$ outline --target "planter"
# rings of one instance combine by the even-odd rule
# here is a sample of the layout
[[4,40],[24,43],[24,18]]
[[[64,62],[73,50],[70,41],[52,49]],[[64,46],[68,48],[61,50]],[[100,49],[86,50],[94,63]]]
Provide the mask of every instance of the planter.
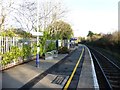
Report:
[[41,56],[38,58],[45,60],[45,56]]
[[51,52],[46,52],[45,55],[45,60],[49,60],[53,59],[53,53]]
[[54,58],[58,57],[58,51],[56,50],[51,51],[53,52],[53,56]]
[[45,56],[45,60],[50,60],[54,58],[58,57],[58,51],[57,50],[53,50],[50,52],[46,52]]
[[18,60],[18,62],[22,63],[23,62],[23,58],[21,57],[19,57]]

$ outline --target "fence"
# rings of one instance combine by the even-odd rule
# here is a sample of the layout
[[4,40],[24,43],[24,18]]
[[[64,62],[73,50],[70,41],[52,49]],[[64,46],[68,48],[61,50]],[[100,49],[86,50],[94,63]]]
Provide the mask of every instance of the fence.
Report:
[[[0,36],[0,52],[3,54],[8,51],[10,51],[10,48],[13,46],[19,46],[17,47],[22,48],[23,44],[23,42],[25,42],[22,38],[16,37],[4,37]],[[31,39],[33,40],[29,39],[30,45],[33,46],[33,43],[37,42],[36,41],[36,39]],[[19,41],[22,40],[22,43]]]
[[4,37],[0,36],[0,52],[3,54],[8,51],[10,51],[10,48],[13,46],[19,46],[20,48],[20,44],[18,42],[20,38],[16,37]]
[[[24,38],[14,37],[4,37],[0,36],[0,53],[4,54],[6,52],[10,51],[10,50],[12,46],[16,46],[23,49],[23,44],[27,44],[30,45],[31,49],[31,51],[35,50],[34,51],[36,52],[36,49],[34,48],[34,44],[36,44],[36,39],[24,39],[26,38],[22,39]],[[21,60],[22,59],[19,60],[12,63],[10,63],[6,66],[2,66],[2,69],[4,69],[8,67],[10,66],[8,65],[12,66],[17,64],[15,63],[19,63],[20,60],[20,62],[21,64],[21,61],[24,62],[24,60]],[[70,42],[69,44],[68,40],[65,41],[64,39],[63,46],[67,46],[65,47],[69,46]],[[46,46],[48,46],[49,45],[51,41],[49,40],[46,41]],[[58,41],[59,46],[58,44],[57,46],[59,47],[60,44],[61,46],[62,42],[63,41]],[[32,51],[31,54],[29,55],[31,59],[32,56],[34,56],[33,53]],[[48,48],[49,49],[51,50],[51,47],[53,47],[53,46],[54,45],[50,46],[50,48]],[[0,60],[2,60],[2,56],[0,56]],[[53,43],[56,43],[56,41],[53,41]],[[46,51],[47,49],[46,47]]]
[[[20,48],[21,50],[23,48],[23,44],[27,44],[25,43],[28,42],[28,46],[29,44],[31,48],[35,42],[36,44],[36,39],[31,39],[33,40],[29,39],[28,40],[27,42],[26,40],[28,39],[25,39],[17,37],[4,37],[0,36],[0,52],[1,54],[5,54],[5,52],[9,52],[12,46],[16,46]],[[20,60],[14,62],[8,63],[8,64],[4,66],[3,64],[0,69],[0,70],[8,68],[17,64],[21,63],[21,61],[24,62],[24,60],[22,60],[18,61]],[[2,56],[0,54],[0,60],[2,60]],[[32,56],[32,55],[31,54],[31,56]]]

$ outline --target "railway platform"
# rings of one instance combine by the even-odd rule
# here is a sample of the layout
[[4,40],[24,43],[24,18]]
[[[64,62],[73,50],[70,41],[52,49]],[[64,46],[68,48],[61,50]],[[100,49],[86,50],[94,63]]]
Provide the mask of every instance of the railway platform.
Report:
[[66,54],[58,54],[60,55],[56,58],[51,60],[40,60],[40,67],[38,68],[35,67],[35,60],[33,61],[31,61],[27,63],[11,68],[2,72],[2,88],[19,88],[21,87],[35,77],[40,74],[41,74],[56,63],[60,61],[60,60],[66,56],[68,55]]
[[79,78],[79,81],[77,89],[78,88],[94,88],[98,90],[99,90],[99,87],[96,75],[95,68],[93,62],[93,58],[92,60],[91,54],[88,48],[85,46],[85,53],[84,60],[82,68],[81,74]]
[[[15,67],[4,71],[2,73],[2,88],[8,89],[9,88],[13,88],[21,90],[22,89],[26,88],[30,89],[35,88],[44,88],[51,89],[55,88],[59,89],[63,89],[65,90],[69,88],[69,87],[70,86],[74,88],[74,86],[76,83],[76,87],[75,88],[91,88],[99,89],[99,86],[97,81],[96,74],[94,69],[94,65],[92,60],[90,52],[87,47],[83,45],[79,45],[72,53],[68,55],[66,54],[59,54],[57,58],[50,60],[41,60],[40,63],[40,67],[38,68],[35,67],[35,61],[32,61]],[[72,80],[76,78],[77,80],[78,81],[74,83]],[[83,63],[81,63],[81,59],[82,61],[83,59]],[[77,74],[77,78],[74,76],[76,76],[76,72]],[[73,85],[69,84],[72,82],[73,84]],[[67,88],[65,88],[67,84],[68,86]],[[83,51],[83,55],[82,56],[82,51]],[[77,66],[77,62],[78,64],[78,68]],[[79,61],[80,61],[79,64],[78,61]],[[78,70],[80,72],[77,72]],[[74,68],[76,67],[77,69]],[[75,73],[73,73],[74,71]],[[84,52],[83,50],[84,49]],[[73,60],[74,59],[76,60]],[[59,64],[61,65],[58,65]],[[70,79],[71,77],[71,80]]]

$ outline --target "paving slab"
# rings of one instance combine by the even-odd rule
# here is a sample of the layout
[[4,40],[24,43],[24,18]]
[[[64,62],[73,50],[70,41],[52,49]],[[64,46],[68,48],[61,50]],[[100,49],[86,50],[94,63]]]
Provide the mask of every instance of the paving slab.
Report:
[[40,60],[40,67],[38,68],[35,67],[35,60],[29,62],[21,65],[19,65],[15,67],[9,69],[2,72],[2,88],[19,88],[21,87],[32,79],[38,75],[42,73],[52,66],[58,62],[63,58],[68,55],[66,54],[59,54],[58,57],[51,60]]
[[[15,67],[4,71],[3,73],[2,71],[2,88],[19,88],[26,84],[28,82],[32,79],[39,75],[51,67],[58,62],[63,58],[68,55],[66,54],[59,54],[57,58],[54,58],[50,60],[40,60],[40,67],[38,68],[35,67],[35,60],[32,61]],[[80,88],[93,88],[98,87],[95,73],[93,64],[90,54],[89,50],[85,47],[85,54],[84,58],[83,67],[79,78],[78,87],[77,86],[78,90]],[[64,82],[63,80],[61,84],[55,84],[54,81],[58,76],[59,75],[51,74],[47,74],[47,75],[32,87],[33,88],[48,88],[50,89],[55,88],[57,89],[55,90],[62,89],[67,80],[68,80],[69,76],[65,76]]]
[[93,63],[92,58],[89,51],[87,47],[85,45],[85,53],[84,60],[81,73],[79,79],[78,85],[78,89],[82,88],[86,88],[90,89],[91,87],[91,89],[95,88],[99,88],[98,85],[98,84],[95,71],[94,72],[94,67]]
[[[32,87],[35,88],[50,88],[48,89],[56,88],[60,89],[61,87],[61,90],[69,77],[68,75],[64,80],[63,80],[61,84],[54,83],[55,79],[60,76],[52,74],[51,74],[49,74],[46,76],[41,80],[34,86]],[[60,80],[61,79],[57,80],[58,83],[62,81]],[[61,77],[62,77],[61,75],[60,79]]]
[[2,72],[0,70],[0,90],[2,89]]

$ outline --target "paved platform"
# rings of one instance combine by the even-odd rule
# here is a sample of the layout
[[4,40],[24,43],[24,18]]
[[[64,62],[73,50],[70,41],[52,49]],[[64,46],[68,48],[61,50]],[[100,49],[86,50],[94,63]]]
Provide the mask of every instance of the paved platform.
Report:
[[35,60],[21,65],[15,67],[4,71],[3,73],[2,71],[2,88],[19,88],[21,87],[33,78],[42,73],[52,66],[56,63],[60,61],[60,60],[66,56],[68,55],[66,54],[59,54],[58,57],[51,60],[40,60],[40,67],[38,68],[35,67]]
[[82,68],[81,74],[79,78],[78,89],[81,88],[90,88],[93,89],[91,88],[99,89],[98,83],[97,80],[95,71],[93,62],[90,51],[89,50],[86,46],[84,46],[85,48],[85,53],[84,60]]
[[[57,77],[58,77],[58,75],[50,74],[49,74],[46,76],[35,85],[31,88],[47,88],[51,89],[54,88],[58,89],[62,89],[66,82],[69,77],[70,76],[66,77],[66,80],[65,78],[61,85],[53,83],[52,81]],[[59,81],[56,82],[60,82],[60,78]],[[61,78],[62,78],[62,77],[61,76]]]
[[[40,60],[40,67],[38,68],[35,67],[35,60],[25,64],[20,65],[10,69],[6,70],[2,73],[2,88],[20,88],[28,82],[35,77],[39,75],[58,62],[63,58],[68,55],[66,54],[59,54],[57,58],[50,60]],[[92,60],[89,50],[84,45],[85,49],[85,54],[84,59],[83,66],[80,77],[78,84],[78,88],[98,88],[98,85],[96,75],[94,69],[93,61]],[[67,80],[68,80],[69,76],[67,76],[64,80],[61,85],[55,84],[51,82],[58,76],[53,74],[49,74],[47,75],[32,87],[33,88],[57,88],[62,89]]]

